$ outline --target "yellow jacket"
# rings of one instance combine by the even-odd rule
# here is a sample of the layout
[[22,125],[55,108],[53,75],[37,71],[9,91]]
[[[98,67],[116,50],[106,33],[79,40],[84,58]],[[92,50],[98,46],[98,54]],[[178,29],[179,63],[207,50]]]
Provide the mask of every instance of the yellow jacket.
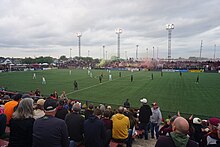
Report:
[[120,113],[113,115],[112,118],[113,125],[112,132],[112,138],[117,139],[124,139],[128,138],[128,131],[130,127],[130,122],[128,117],[122,114],[118,114]]

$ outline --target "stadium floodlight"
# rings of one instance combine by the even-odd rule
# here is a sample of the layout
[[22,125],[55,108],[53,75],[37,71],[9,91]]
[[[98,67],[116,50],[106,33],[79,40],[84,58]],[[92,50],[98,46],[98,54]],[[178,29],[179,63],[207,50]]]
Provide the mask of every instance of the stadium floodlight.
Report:
[[136,45],[136,59],[138,59],[138,49],[139,45]]
[[71,59],[71,54],[72,48],[70,48],[70,61]]
[[116,29],[115,31],[118,36],[118,52],[117,55],[119,59],[120,57],[120,34],[122,33],[122,29],[120,28]]
[[105,59],[105,45],[101,46],[103,47],[103,59]]
[[168,59],[170,62],[171,58],[171,33],[174,28],[174,24],[167,24],[166,26],[166,30],[168,30]]
[[79,57],[81,57],[81,42],[80,37],[81,39],[82,34],[83,33],[80,32],[76,33],[76,34],[79,39]]

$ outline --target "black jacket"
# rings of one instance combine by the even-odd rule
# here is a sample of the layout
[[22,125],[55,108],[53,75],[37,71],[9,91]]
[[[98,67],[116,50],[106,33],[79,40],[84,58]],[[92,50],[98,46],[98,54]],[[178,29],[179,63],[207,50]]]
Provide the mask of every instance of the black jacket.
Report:
[[139,115],[139,119],[140,123],[145,124],[149,123],[150,117],[152,114],[152,113],[151,109],[149,105],[143,105],[140,109]]

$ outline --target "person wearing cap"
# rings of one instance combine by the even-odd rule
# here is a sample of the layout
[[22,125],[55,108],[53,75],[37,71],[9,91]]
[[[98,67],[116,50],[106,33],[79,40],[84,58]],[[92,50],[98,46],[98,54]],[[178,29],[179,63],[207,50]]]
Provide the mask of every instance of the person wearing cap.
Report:
[[55,117],[56,111],[57,103],[55,100],[48,98],[44,103],[45,116],[42,117],[36,120],[35,121],[33,128],[33,143],[32,147],[69,147],[68,132],[66,124],[64,120],[60,119]]
[[150,118],[150,122],[151,134],[151,138],[154,138],[154,132],[155,130],[157,140],[159,136],[159,127],[162,121],[162,115],[160,109],[155,101],[152,105],[151,112],[152,110],[152,114]]
[[144,130],[145,141],[146,140],[148,139],[148,131],[150,123],[150,117],[152,114],[151,108],[150,107],[147,102],[147,100],[148,99],[144,98],[139,101],[143,104],[140,109],[139,116],[140,125],[139,126],[139,130]]
[[85,119],[80,113],[81,110],[80,105],[79,103],[74,103],[76,104],[73,104],[72,108],[72,112],[66,115],[65,119],[65,123],[66,123],[71,144],[79,145],[82,144],[82,143],[84,139],[83,135],[84,129],[84,121]]
[[14,112],[16,105],[17,107],[20,101],[21,101],[22,95],[23,94],[17,94],[12,97],[13,100],[6,103],[4,107],[4,114],[6,115],[7,119],[7,123],[5,124],[9,125],[9,122],[12,117],[12,115]]
[[36,105],[36,106],[34,110],[34,117],[33,115],[34,119],[37,119],[43,117],[45,114],[43,106],[44,108],[44,104],[45,100],[43,99],[38,99]]
[[218,129],[217,129],[220,122],[220,119],[215,117],[211,118],[208,121],[208,127],[210,131],[210,132],[205,135],[202,140],[202,147],[211,146],[217,146],[218,140],[219,142],[218,133]]
[[155,147],[198,147],[199,145],[195,142],[189,139],[189,136],[188,138],[187,134],[189,130],[189,124],[187,120],[185,118],[181,117],[177,117],[174,121],[172,126],[173,132],[171,132],[169,136],[163,136],[163,135],[159,137],[156,143]]

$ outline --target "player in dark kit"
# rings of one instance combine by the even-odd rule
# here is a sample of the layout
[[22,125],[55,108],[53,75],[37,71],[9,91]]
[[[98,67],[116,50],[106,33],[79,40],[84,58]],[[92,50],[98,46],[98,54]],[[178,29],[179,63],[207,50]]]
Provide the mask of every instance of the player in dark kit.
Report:
[[78,84],[76,80],[74,80],[74,90],[78,90]]
[[119,77],[121,77],[121,72],[119,72]]
[[151,75],[151,79],[153,80],[154,76],[153,77],[153,72]]
[[180,70],[180,77],[182,77],[182,72]]
[[199,82],[199,75],[197,75],[196,84],[200,83]]
[[133,75],[131,75],[131,82],[133,82]]
[[161,77],[163,77],[163,71],[161,71]]
[[102,83],[102,76],[100,74],[99,78],[99,82]]

